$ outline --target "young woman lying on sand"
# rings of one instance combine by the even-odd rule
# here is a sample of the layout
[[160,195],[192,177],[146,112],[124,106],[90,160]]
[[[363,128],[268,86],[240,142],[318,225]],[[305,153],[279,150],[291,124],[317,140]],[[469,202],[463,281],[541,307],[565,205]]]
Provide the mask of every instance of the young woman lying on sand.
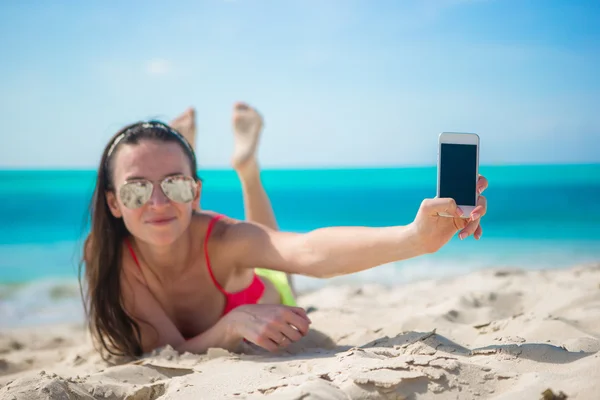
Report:
[[[194,151],[187,140],[176,130],[160,122],[137,123],[120,130],[106,146],[101,159],[91,210],[91,231],[85,245],[86,305],[91,333],[103,350],[115,355],[137,356],[168,344],[180,352],[202,353],[212,346],[235,350],[243,339],[275,352],[302,338],[309,330],[310,320],[303,309],[295,307],[293,297],[278,278],[285,273],[324,278],[353,273],[384,264],[436,252],[458,232],[461,238],[472,235],[477,239],[481,236],[480,218],[486,214],[486,201],[484,197],[468,219],[460,218],[461,212],[452,199],[436,198],[423,201],[413,222],[408,225],[377,228],[361,227],[334,227],[317,229],[307,233],[278,232],[269,200],[261,184],[255,153],[263,121],[258,113],[247,105],[238,103],[234,106],[233,121],[235,136],[233,164],[241,179],[248,221],[239,221],[199,209],[201,188]],[[487,188],[487,180],[481,176],[477,186],[480,193]],[[257,275],[257,268],[273,272],[274,277]],[[440,211],[451,213],[455,218],[438,217]]]

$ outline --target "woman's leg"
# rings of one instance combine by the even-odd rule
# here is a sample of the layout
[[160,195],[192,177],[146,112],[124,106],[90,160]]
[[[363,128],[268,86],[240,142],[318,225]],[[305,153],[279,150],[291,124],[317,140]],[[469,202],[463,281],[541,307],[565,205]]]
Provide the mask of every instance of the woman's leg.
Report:
[[258,164],[255,160],[250,160],[244,167],[235,169],[241,182],[243,196],[245,216],[247,220],[261,224],[273,230],[278,230],[278,225],[272,207],[270,200],[265,190],[260,177],[260,170]]
[[[234,169],[237,173],[241,183],[242,188],[245,216],[247,220],[264,225],[277,231],[278,227],[270,200],[261,181],[259,166],[256,157],[257,148],[263,124],[262,118],[256,110],[243,103],[236,103],[233,110],[234,152],[231,162]],[[170,126],[179,131],[194,147],[196,136],[195,110],[189,107],[187,110],[170,122]],[[295,293],[291,277],[288,273],[287,280],[295,295]]]
[[[233,167],[237,173],[241,183],[243,196],[245,215],[247,220],[261,224],[276,231],[278,226],[270,200],[264,188],[260,175],[260,169],[256,157],[258,144],[263,125],[262,118],[258,112],[251,107],[243,103],[236,103],[233,110],[234,152],[231,162]],[[287,275],[289,286],[294,290],[291,275]]]
[[247,220],[259,223],[275,230],[278,228],[270,200],[261,181],[260,171],[256,155],[259,140],[263,125],[262,117],[251,107],[243,103],[236,103],[234,106],[232,120],[234,135],[234,151],[231,162],[232,166],[237,173],[242,186],[245,214]]
[[[196,136],[196,114],[194,108],[190,107],[181,114],[171,121],[170,120],[169,125],[183,135],[193,148],[195,148]],[[196,211],[200,211],[200,204],[198,203],[193,206]]]
[[195,110],[190,107],[177,117],[170,122],[169,125],[183,135],[186,139],[191,144],[192,148],[195,148],[196,131]]
[[[256,151],[262,127],[262,118],[254,109],[242,103],[238,103],[234,105],[233,116],[234,140],[234,152],[231,162],[234,169],[238,174],[242,187],[245,215],[247,220],[259,223],[275,230],[278,228],[270,200],[264,189],[260,176],[260,170],[256,158]],[[170,122],[170,126],[179,131],[194,147],[196,136],[195,112],[193,108],[189,108]]]

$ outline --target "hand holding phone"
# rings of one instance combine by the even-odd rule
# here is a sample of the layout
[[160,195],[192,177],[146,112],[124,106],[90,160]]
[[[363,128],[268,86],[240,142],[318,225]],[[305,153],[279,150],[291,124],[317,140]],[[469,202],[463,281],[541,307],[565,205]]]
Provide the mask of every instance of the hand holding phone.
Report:
[[[442,198],[452,198],[463,213],[462,218],[470,218],[471,214],[478,204],[479,196],[477,185],[479,174],[479,150],[480,142],[478,134],[470,133],[443,132],[439,135],[437,197]],[[446,217],[456,217],[445,213],[438,214]]]

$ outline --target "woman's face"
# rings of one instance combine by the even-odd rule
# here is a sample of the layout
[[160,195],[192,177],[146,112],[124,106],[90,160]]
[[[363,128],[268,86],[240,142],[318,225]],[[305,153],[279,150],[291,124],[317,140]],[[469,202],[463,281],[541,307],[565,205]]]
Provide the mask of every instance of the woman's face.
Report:
[[[161,186],[161,182],[166,182],[167,193],[170,194],[169,188],[180,189],[182,177],[193,178],[188,158],[178,143],[152,140],[143,140],[135,145],[122,145],[114,156],[113,165],[113,185],[115,192],[108,192],[106,196],[111,213],[118,218],[123,218],[124,224],[132,235],[145,242],[159,246],[172,244],[183,234],[190,224],[193,209],[197,207],[200,194],[200,183],[196,182],[186,198],[189,202],[174,201],[166,195]],[[122,190],[123,184],[134,181],[137,187],[129,186],[133,191]],[[151,194],[147,200],[139,193],[150,193],[151,187]],[[171,176],[178,180],[174,187]],[[132,197],[139,201],[132,201]]]

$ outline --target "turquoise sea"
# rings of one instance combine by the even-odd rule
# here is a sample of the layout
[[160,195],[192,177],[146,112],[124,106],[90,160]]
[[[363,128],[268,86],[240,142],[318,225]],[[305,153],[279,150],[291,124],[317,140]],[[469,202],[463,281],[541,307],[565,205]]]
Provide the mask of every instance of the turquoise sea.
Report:
[[[358,280],[393,283],[452,275],[489,267],[506,266],[529,268],[555,268],[600,261],[600,165],[481,166],[481,171],[491,182],[486,194],[490,207],[483,226],[484,232],[481,241],[456,239],[438,253],[332,280],[297,279],[298,288],[307,289],[328,283]],[[0,227],[0,327],[81,320],[82,313],[76,277],[80,246],[86,230],[86,214],[94,184],[95,170],[0,170],[0,204],[2,208]],[[410,223],[422,199],[435,196],[436,167],[412,168],[300,170],[267,170],[262,175],[282,229],[302,232],[325,226],[342,225],[384,226]],[[227,170],[208,170],[201,173],[205,183],[201,206],[241,219],[243,215],[240,186],[234,173]]]

